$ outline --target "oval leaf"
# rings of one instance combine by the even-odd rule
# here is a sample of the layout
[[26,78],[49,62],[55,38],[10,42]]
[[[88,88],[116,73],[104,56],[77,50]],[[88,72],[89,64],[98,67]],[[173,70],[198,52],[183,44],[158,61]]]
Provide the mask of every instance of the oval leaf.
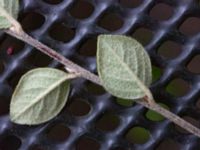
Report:
[[46,68],[35,69],[30,71],[23,76],[20,80],[13,94],[10,106],[10,116],[12,121],[19,124],[24,124],[31,125],[43,123],[51,119],[57,115],[61,110],[64,106],[67,100],[69,92],[69,80],[68,82],[69,76],[64,72],[56,69]]
[[0,3],[0,29],[4,28],[8,28],[11,27],[12,24],[11,23],[8,19],[8,16],[12,17],[16,19],[17,19],[18,14],[19,10],[19,0],[1,0]]
[[150,85],[152,78],[152,72],[150,59],[148,55],[144,49],[142,45],[135,40],[131,38],[126,36],[116,35],[100,35],[98,38],[97,59],[97,63],[98,73],[101,80],[106,90],[115,96],[126,99],[135,99],[140,98],[146,95],[146,91],[149,89],[145,87]]

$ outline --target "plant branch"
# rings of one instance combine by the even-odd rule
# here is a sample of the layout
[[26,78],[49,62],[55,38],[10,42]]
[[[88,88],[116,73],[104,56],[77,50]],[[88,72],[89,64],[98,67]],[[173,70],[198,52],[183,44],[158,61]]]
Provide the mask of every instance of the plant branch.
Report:
[[71,61],[67,59],[62,55],[58,53],[54,50],[37,40],[30,36],[21,29],[18,28],[17,30],[9,29],[10,30],[5,30],[6,33],[19,39],[25,42],[39,50],[43,53],[58,61],[60,63],[64,65],[66,70],[71,73],[76,73],[80,74],[80,76],[93,82],[97,84],[101,83],[100,82],[100,79],[95,75],[91,73],[87,70],[79,66]]
[[152,103],[148,103],[146,102],[146,98],[145,96],[144,100],[137,101],[137,103],[138,103],[162,115],[166,118],[173,122],[184,129],[193,134],[199,137],[200,137],[200,130],[196,127],[191,124],[178,116],[175,114],[166,109],[159,105],[155,103],[154,104]]
[[[21,29],[17,28],[19,29],[13,30],[14,29],[5,30],[6,33],[29,44],[42,52],[47,55],[56,60],[65,66],[66,70],[71,73],[79,74],[79,76],[89,80],[97,84],[102,86],[102,84],[98,76],[81,67],[74,63],[55,51],[37,40],[33,38],[27,34],[20,28]],[[187,122],[175,114],[162,107],[154,102],[153,98],[152,98],[148,96],[144,97],[144,100],[138,101],[136,101],[137,103],[142,105],[162,115],[179,126],[183,128],[189,132],[199,137],[200,137],[200,130],[191,124]]]

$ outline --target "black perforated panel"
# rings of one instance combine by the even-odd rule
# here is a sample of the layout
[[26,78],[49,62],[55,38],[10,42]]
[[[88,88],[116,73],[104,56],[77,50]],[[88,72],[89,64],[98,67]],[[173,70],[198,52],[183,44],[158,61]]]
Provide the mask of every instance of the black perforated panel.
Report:
[[[104,33],[129,35],[136,38],[144,45],[150,56],[154,67],[154,72],[155,80],[151,87],[154,96],[157,101],[166,105],[174,112],[200,127],[199,121],[200,119],[200,71],[199,67],[200,61],[200,49],[199,45],[200,37],[200,8],[198,0],[84,0],[80,1],[70,0],[21,0],[21,7],[19,20],[22,24],[24,29],[31,35],[56,50],[83,67],[95,73],[96,69],[95,55],[96,51],[96,37],[100,34]],[[107,93],[101,88],[83,79],[78,79],[73,81],[69,100],[62,112],[55,118],[47,123],[36,126],[23,126],[14,124],[10,122],[8,113],[10,100],[13,90],[22,74],[33,68],[49,66],[63,69],[61,65],[26,44],[4,34],[0,40],[0,141],[0,150],[101,150],[164,150],[168,149],[175,150],[200,150],[200,140],[196,137],[175,126],[167,120],[153,121],[146,116],[147,109],[139,105],[133,104],[128,101],[119,100]]]

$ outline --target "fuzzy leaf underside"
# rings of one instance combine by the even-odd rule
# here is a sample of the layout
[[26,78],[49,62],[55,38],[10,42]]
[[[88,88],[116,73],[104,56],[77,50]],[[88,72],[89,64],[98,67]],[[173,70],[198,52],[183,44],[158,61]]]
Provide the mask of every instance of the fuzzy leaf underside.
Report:
[[19,0],[0,0],[0,29],[5,29],[11,27],[12,24],[11,23],[5,15],[6,12],[6,15],[9,15],[15,19],[17,19],[18,14],[19,10]]
[[68,74],[62,71],[56,69],[46,68],[37,68],[39,69],[34,69],[25,74],[20,80],[13,94],[10,106],[10,117],[12,121],[18,124],[22,124],[33,125],[43,123],[55,117],[61,110],[64,106],[67,100],[69,92],[69,87]]
[[142,45],[135,40],[129,37],[120,35],[101,35],[98,37],[97,56],[97,67],[99,76],[102,82],[105,89],[113,95],[121,98],[128,99],[137,99],[145,96],[145,88],[149,86],[152,81],[152,75],[151,62],[149,57]]

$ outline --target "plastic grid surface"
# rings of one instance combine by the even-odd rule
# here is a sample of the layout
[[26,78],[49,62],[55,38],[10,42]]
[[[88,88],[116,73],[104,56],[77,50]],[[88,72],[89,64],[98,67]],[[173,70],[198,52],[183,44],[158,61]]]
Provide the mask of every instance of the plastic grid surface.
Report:
[[[155,98],[169,106],[172,111],[182,116],[187,115],[199,120],[200,112],[196,108],[195,104],[200,94],[200,75],[191,73],[187,70],[186,65],[194,55],[200,54],[199,44],[200,34],[198,33],[193,36],[187,36],[181,33],[178,28],[189,16],[200,17],[200,8],[197,1],[189,0],[144,0],[137,8],[127,8],[121,5],[118,0],[87,0],[93,5],[94,9],[92,15],[85,19],[78,19],[71,16],[68,10],[72,7],[75,1],[71,0],[64,0],[60,3],[53,5],[49,4],[42,0],[21,0],[21,8],[19,20],[23,22],[24,15],[28,12],[35,12],[40,14],[45,17],[45,21],[42,26],[29,33],[33,36],[82,66],[95,73],[96,67],[95,56],[88,57],[78,54],[79,47],[89,38],[95,37],[99,34],[106,33],[131,35],[138,27],[145,27],[151,30],[154,34],[149,44],[145,47],[151,57],[152,63],[163,69],[163,75],[156,82],[152,84],[151,89]],[[0,50],[0,59],[4,64],[4,68],[0,75],[0,100],[4,107],[6,113],[0,116],[0,145],[4,145],[5,139],[9,136],[14,136],[21,141],[17,149],[24,150],[32,149],[33,145],[40,145],[41,149],[50,150],[71,150],[76,149],[79,139],[83,137],[89,137],[97,141],[100,145],[100,150],[113,150],[116,148],[128,150],[152,150],[157,148],[165,139],[170,139],[180,144],[178,149],[185,150],[200,150],[200,140],[195,136],[188,134],[182,134],[175,129],[173,124],[166,120],[159,122],[152,122],[145,118],[144,114],[147,110],[138,104],[131,107],[124,107],[117,104],[114,97],[107,93],[104,93],[96,95],[88,91],[86,87],[88,82],[83,79],[73,80],[71,93],[67,105],[59,115],[54,119],[44,124],[36,126],[22,126],[11,123],[8,116],[9,103],[14,87],[22,74],[35,67],[47,66],[48,63],[41,64],[39,61],[44,61],[46,57],[40,53],[36,55],[35,61],[29,61],[36,50],[26,44],[18,53],[9,56],[4,48]],[[51,27],[56,22],[63,22],[76,33],[70,41],[64,42],[58,41],[52,38],[48,33]],[[120,118],[120,124],[114,131],[108,132],[104,132],[95,128],[95,122],[106,112],[111,112]],[[182,51],[179,56],[171,60],[165,59],[157,54],[157,50],[162,43],[167,40],[171,40],[182,45]],[[177,77],[182,79],[189,83],[191,88],[187,94],[181,97],[173,97],[164,90],[168,83]],[[125,135],[129,129],[134,126],[140,126],[146,128],[150,133],[150,138],[145,144],[134,144],[127,141]],[[120,29],[110,32],[97,24],[105,12],[118,14],[123,21],[123,25]],[[149,16],[150,11],[157,3],[165,3],[173,8],[173,14],[171,18],[166,21],[159,21]],[[67,108],[75,98],[80,98],[89,103],[91,109],[87,116],[77,117],[70,113]],[[57,123],[62,124],[70,129],[70,134],[68,138],[60,143],[47,138],[47,132]],[[1,39],[1,46],[10,38],[5,34]],[[57,62],[51,61],[49,66],[62,68]],[[44,56],[39,59],[40,55]],[[0,149],[5,150],[2,146]],[[37,64],[32,63],[37,61]],[[10,144],[16,144],[11,142]]]

